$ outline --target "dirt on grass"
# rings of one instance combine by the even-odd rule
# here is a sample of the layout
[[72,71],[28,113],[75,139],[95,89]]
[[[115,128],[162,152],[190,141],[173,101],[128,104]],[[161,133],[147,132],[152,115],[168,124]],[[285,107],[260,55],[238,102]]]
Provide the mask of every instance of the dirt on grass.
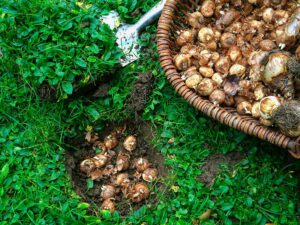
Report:
[[[163,177],[167,176],[167,169],[164,164],[164,157],[156,150],[152,147],[149,141],[153,135],[151,128],[148,124],[142,123],[137,124],[130,122],[126,122],[126,130],[124,134],[118,135],[119,145],[112,151],[116,151],[116,155],[120,152],[125,152],[122,144],[127,135],[135,135],[137,138],[137,148],[131,153],[130,160],[131,164],[129,169],[126,171],[129,175],[130,180],[135,180],[135,182],[143,182],[148,185],[150,192],[149,198],[139,203],[133,203],[127,199],[120,193],[116,195],[116,208],[121,215],[124,216],[128,214],[132,211],[137,211],[142,205],[152,205],[157,203],[158,197],[156,193],[161,193],[165,192],[165,187],[162,182]],[[104,178],[94,182],[93,187],[89,189],[87,186],[87,175],[80,171],[80,163],[85,159],[93,157],[97,154],[93,147],[84,139],[84,135],[81,136],[68,141],[68,144],[77,148],[77,151],[71,150],[66,152],[66,158],[65,163],[67,171],[70,176],[76,192],[82,197],[82,201],[88,202],[95,206],[94,209],[95,214],[97,210],[97,206],[100,207],[101,203],[100,195],[101,193],[101,188],[103,185],[111,183],[111,178]],[[137,180],[134,175],[135,171],[132,167],[132,162],[138,157],[142,157],[148,159],[152,166],[158,170],[159,178],[158,180],[151,183],[147,183],[140,178]],[[106,128],[99,134],[100,140],[103,140],[105,136],[109,135],[118,125],[111,124],[107,124]],[[111,160],[111,164],[115,164],[116,156]],[[93,213],[92,209],[91,213]]]
[[203,171],[203,174],[198,178],[201,182],[205,183],[206,186],[212,186],[214,183],[216,176],[219,174],[220,170],[220,165],[223,164],[227,164],[231,170],[232,169],[233,169],[235,165],[239,162],[244,158],[245,158],[245,154],[244,154],[240,152],[232,152],[226,155],[216,154],[209,157],[206,162],[201,168],[201,171]]

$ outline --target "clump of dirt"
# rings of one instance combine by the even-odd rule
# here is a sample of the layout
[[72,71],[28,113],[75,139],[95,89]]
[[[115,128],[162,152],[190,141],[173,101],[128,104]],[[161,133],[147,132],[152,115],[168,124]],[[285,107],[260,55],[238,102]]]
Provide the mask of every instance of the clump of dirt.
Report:
[[48,84],[44,82],[43,85],[42,83],[38,89],[38,93],[39,97],[43,100],[51,100],[55,99],[56,93],[55,89]]
[[226,155],[216,154],[209,157],[206,162],[201,168],[203,172],[203,174],[198,178],[201,182],[205,183],[206,186],[212,186],[214,183],[216,177],[220,171],[220,165],[223,164],[227,164],[231,170],[232,169],[233,169],[236,164],[244,158],[245,158],[245,154],[244,154],[240,152],[232,152]]
[[151,93],[153,86],[154,80],[154,76],[150,73],[144,73],[146,74],[141,74],[139,75],[137,80],[134,85],[134,87],[132,93],[128,99],[126,103],[126,107],[127,111],[135,112],[139,113],[139,112],[143,111],[146,104],[149,96]]
[[[153,135],[147,124],[127,122],[126,125],[127,128],[124,134],[118,135],[119,145],[113,149],[116,153],[125,151],[122,144],[127,135],[135,135],[137,138],[137,147],[130,155],[131,163],[135,159],[141,157],[148,159],[152,166],[158,170],[158,179],[151,183],[144,182],[141,177],[138,182],[143,182],[150,188],[150,196],[145,200],[138,203],[134,203],[127,199],[122,195],[118,194],[115,199],[116,205],[116,209],[120,215],[124,216],[128,214],[132,211],[138,210],[143,204],[152,205],[158,201],[156,193],[160,193],[166,190],[161,181],[163,177],[167,175],[167,169],[164,164],[164,157],[150,145],[148,139]],[[67,151],[65,163],[67,170],[70,176],[74,187],[77,193],[81,196],[83,201],[91,203],[95,210],[91,209],[90,214],[97,214],[97,207],[100,207],[101,203],[100,195],[102,186],[111,183],[110,179],[102,179],[93,181],[93,188],[88,189],[87,184],[88,177],[80,169],[80,163],[85,159],[93,157],[97,154],[91,145],[84,139],[84,135],[81,137],[75,138],[67,141],[68,145],[74,146],[78,151],[71,150]],[[119,125],[109,124],[98,134],[101,140],[112,132]],[[130,180],[137,180],[134,175],[135,171],[131,166],[126,172],[129,176]]]

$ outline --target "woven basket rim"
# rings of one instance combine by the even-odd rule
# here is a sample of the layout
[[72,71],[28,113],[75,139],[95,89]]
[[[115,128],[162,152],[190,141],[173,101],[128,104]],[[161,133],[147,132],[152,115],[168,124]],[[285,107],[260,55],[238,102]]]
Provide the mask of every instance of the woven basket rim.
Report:
[[[250,116],[242,116],[237,114],[235,109],[217,106],[198,95],[187,87],[185,83],[181,78],[173,62],[170,44],[171,43],[170,39],[171,35],[170,31],[172,28],[172,21],[178,6],[182,5],[182,0],[167,0],[158,23],[157,34],[157,43],[160,63],[167,78],[178,94],[179,94],[194,107],[210,117],[228,126],[265,141],[283,148],[288,149],[292,156],[300,160],[300,137],[294,139],[284,135],[280,132],[268,127],[263,126],[255,119]],[[195,1],[190,0],[191,4],[195,4]]]

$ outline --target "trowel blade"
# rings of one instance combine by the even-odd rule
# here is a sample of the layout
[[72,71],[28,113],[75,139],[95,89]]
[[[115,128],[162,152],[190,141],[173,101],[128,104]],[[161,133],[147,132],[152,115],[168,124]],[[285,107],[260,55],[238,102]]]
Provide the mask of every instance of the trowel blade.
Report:
[[117,39],[117,43],[120,49],[123,51],[124,55],[123,57],[119,59],[119,61],[123,67],[139,59],[140,48],[138,44],[138,32],[133,25],[121,24],[119,14],[115,11],[111,11],[108,15],[102,16],[100,19],[101,22],[106,24],[112,29],[117,29],[116,35]]

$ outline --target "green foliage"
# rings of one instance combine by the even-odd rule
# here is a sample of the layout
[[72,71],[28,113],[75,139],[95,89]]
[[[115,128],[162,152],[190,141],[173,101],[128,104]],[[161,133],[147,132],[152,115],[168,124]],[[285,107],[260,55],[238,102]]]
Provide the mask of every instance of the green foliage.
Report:
[[103,13],[98,7],[94,6],[88,9],[83,6],[78,6],[75,1],[41,0],[28,1],[20,0],[16,1],[12,0],[3,0],[0,4],[0,48],[1,52],[0,63],[0,74],[9,73],[16,76],[20,76],[30,83],[31,86],[36,87],[45,82],[57,88],[57,92],[62,95],[71,94],[73,90],[72,85],[84,85],[91,81],[99,79],[110,71],[118,64],[117,60],[121,54],[120,50],[116,47],[115,42],[116,38],[108,26],[100,23],[99,18]]

